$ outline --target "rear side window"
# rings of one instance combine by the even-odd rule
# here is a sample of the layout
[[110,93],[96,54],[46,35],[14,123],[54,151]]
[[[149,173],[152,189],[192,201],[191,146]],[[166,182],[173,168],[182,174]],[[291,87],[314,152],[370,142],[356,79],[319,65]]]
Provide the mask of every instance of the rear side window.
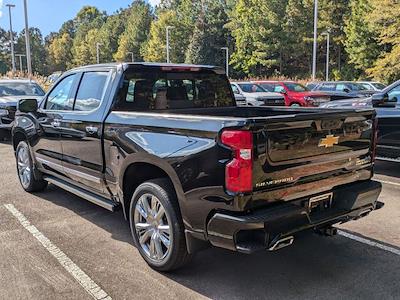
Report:
[[185,72],[187,71],[164,71],[160,69],[151,69],[135,72],[127,71],[124,76],[124,82],[118,94],[118,101],[115,107],[116,110],[138,111],[175,109],[196,108],[217,107],[236,106],[235,101],[232,95],[230,85],[226,76],[209,71]]
[[45,105],[45,109],[52,110],[72,110],[73,104],[73,97],[70,95],[72,87],[77,75],[73,74],[62,79],[53,89],[49,94]]
[[88,72],[84,73],[79,86],[75,101],[74,108],[75,111],[91,111],[99,107],[105,91],[107,84],[108,72]]

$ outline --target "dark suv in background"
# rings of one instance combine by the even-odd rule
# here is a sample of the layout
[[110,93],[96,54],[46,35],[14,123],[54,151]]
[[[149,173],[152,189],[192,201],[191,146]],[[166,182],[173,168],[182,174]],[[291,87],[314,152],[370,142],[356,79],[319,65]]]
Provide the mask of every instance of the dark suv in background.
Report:
[[35,81],[24,79],[4,79],[0,81],[0,140],[10,135],[10,132],[13,125],[16,110],[18,101],[22,99],[35,99],[38,101],[43,97],[45,93],[41,87]]
[[335,100],[340,100],[354,98],[367,97],[373,95],[377,91],[367,89],[365,86],[359,83],[348,81],[324,81],[326,82],[310,83],[306,86],[315,91],[320,91],[325,93],[329,95],[332,101]]

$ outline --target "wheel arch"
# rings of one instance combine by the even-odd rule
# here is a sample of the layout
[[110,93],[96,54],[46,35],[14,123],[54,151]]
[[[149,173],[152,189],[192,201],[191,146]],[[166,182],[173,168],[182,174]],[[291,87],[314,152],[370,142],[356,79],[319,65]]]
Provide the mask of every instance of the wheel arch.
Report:
[[182,208],[184,201],[184,193],[178,176],[174,169],[165,161],[161,158],[146,154],[138,154],[126,158],[122,166],[119,178],[119,188],[122,193],[121,201],[123,201],[122,206],[125,218],[128,219],[128,214],[130,202],[133,194],[137,187],[142,183],[149,180],[159,178],[167,178],[174,189],[175,194],[178,201],[178,206],[182,215]]
[[14,131],[12,135],[12,142],[14,151],[16,151],[18,144],[22,141],[26,141],[28,140],[27,135],[23,132],[19,130],[18,131]]

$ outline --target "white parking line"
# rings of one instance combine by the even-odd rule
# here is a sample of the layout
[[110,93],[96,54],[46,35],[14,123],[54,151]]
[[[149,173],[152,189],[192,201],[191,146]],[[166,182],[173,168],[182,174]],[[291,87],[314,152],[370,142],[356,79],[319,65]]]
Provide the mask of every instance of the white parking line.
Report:
[[384,184],[394,185],[396,186],[400,186],[400,183],[399,183],[388,181],[376,179],[375,180]]
[[70,273],[85,290],[89,295],[98,300],[111,300],[112,298],[98,285],[82,270],[62,251],[56,246],[33,225],[32,226],[30,222],[21,212],[16,209],[14,205],[10,204],[5,204],[6,209],[11,212],[24,228],[32,234],[43,246],[61,265],[66,271]]
[[352,234],[341,230],[338,230],[338,234],[340,235],[359,242],[367,245],[381,249],[392,253],[400,256],[400,250],[393,247],[388,246],[371,240],[355,235]]

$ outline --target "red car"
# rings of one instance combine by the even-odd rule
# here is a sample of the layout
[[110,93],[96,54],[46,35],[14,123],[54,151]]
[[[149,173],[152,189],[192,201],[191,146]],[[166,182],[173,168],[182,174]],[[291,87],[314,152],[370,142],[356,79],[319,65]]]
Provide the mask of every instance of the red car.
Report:
[[322,92],[311,91],[306,87],[298,83],[291,81],[253,81],[265,89],[271,92],[276,92],[284,94],[285,98],[285,102],[286,106],[318,107],[321,104],[330,101],[330,97]]

